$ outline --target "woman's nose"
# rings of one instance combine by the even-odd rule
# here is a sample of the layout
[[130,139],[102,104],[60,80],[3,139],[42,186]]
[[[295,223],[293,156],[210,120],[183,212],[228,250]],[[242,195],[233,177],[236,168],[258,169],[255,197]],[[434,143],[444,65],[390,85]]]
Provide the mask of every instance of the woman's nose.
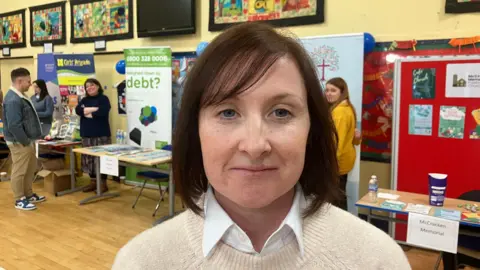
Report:
[[248,154],[252,159],[256,159],[261,157],[271,151],[271,147],[268,137],[267,139],[268,131],[268,126],[261,117],[256,117],[255,119],[251,119],[245,122],[243,128],[242,137],[239,144],[239,150]]

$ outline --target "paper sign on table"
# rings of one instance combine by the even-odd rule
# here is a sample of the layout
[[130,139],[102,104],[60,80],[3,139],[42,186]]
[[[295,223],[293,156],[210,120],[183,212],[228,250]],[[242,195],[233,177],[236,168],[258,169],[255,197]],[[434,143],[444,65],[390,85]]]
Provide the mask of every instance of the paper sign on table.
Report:
[[101,156],[100,159],[100,173],[103,174],[115,176],[119,176],[119,162],[117,157],[113,156]]
[[459,223],[455,221],[414,213],[409,213],[408,221],[407,242],[408,243],[422,247],[452,253],[457,253],[457,249],[459,228]]
[[377,194],[378,198],[380,198],[392,200],[397,200],[400,196],[400,195],[388,193],[383,193],[381,192]]
[[437,217],[451,220],[458,221],[461,219],[461,215],[460,211],[453,210],[447,209],[437,208],[436,210],[435,208],[434,216]]
[[410,212],[417,213],[421,214],[428,215],[431,208],[430,206],[419,204],[408,203],[407,207],[406,207],[405,211]]

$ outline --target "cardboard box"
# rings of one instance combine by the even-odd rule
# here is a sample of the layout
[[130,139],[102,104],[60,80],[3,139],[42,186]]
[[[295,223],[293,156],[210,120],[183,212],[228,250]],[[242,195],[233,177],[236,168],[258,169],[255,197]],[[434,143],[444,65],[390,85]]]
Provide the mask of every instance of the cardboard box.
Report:
[[71,188],[71,178],[70,180],[71,170],[59,170],[53,171],[47,170],[43,170],[39,172],[38,171],[38,175],[44,178],[44,191],[54,195],[59,192],[64,191]]
[[39,158],[40,163],[41,161],[42,170],[54,171],[63,170],[65,169],[65,163],[64,159],[57,158],[53,159],[49,159]]

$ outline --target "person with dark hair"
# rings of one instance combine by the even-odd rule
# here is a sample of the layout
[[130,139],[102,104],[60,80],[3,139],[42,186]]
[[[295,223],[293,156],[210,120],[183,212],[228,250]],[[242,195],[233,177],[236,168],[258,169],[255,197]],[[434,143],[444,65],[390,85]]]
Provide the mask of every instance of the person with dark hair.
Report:
[[[111,144],[111,136],[109,120],[109,114],[111,107],[108,97],[103,94],[103,89],[99,81],[93,78],[88,78],[84,84],[86,91],[86,96],[80,101],[75,110],[76,114],[80,116],[80,134],[82,138],[82,143],[83,147],[88,147],[102,145]],[[91,156],[82,155],[82,168],[84,172],[88,173],[92,182],[83,189],[84,192],[91,192],[96,190],[96,177],[95,166],[96,158]],[[107,175],[101,175],[101,188],[102,192],[108,191],[107,180]]]
[[35,203],[44,202],[46,198],[33,192],[32,185],[37,165],[34,142],[41,137],[42,133],[40,122],[33,104],[29,98],[25,94],[31,86],[30,72],[24,68],[19,68],[11,71],[11,77],[12,85],[5,97],[4,102],[3,120],[4,124],[4,136],[11,153],[12,159],[12,163],[11,184],[15,199],[15,208],[22,210],[32,210],[36,209]]
[[346,82],[343,78],[337,77],[327,81],[325,94],[328,101],[338,136],[337,157],[339,167],[340,181],[340,188],[342,192],[342,198],[335,204],[344,210],[348,210],[347,204],[346,189],[348,177],[348,173],[353,169],[356,158],[356,150],[354,146],[361,143],[360,135],[356,129],[357,116],[356,115],[355,109],[350,100],[349,90]]
[[32,85],[34,89],[35,94],[31,96],[31,100],[36,110],[41,123],[42,131],[42,137],[46,137],[49,134],[52,124],[54,108],[53,100],[48,92],[47,86],[44,80],[39,79],[34,81]]
[[187,210],[175,217],[137,236],[118,252],[112,269],[159,269],[166,266],[170,269],[411,269],[401,248],[384,232],[330,203],[339,197],[335,127],[314,66],[298,40],[278,34],[268,23],[241,23],[232,27],[215,38],[198,59],[187,80],[174,136],[172,157],[173,175]]

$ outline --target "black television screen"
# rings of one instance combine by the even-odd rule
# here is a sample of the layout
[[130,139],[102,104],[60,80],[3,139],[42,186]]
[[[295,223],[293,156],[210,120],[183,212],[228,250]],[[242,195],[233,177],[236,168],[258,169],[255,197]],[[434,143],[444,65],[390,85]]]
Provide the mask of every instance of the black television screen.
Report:
[[137,29],[138,37],[161,36],[173,35],[190,34],[195,33],[195,0],[137,0]]

